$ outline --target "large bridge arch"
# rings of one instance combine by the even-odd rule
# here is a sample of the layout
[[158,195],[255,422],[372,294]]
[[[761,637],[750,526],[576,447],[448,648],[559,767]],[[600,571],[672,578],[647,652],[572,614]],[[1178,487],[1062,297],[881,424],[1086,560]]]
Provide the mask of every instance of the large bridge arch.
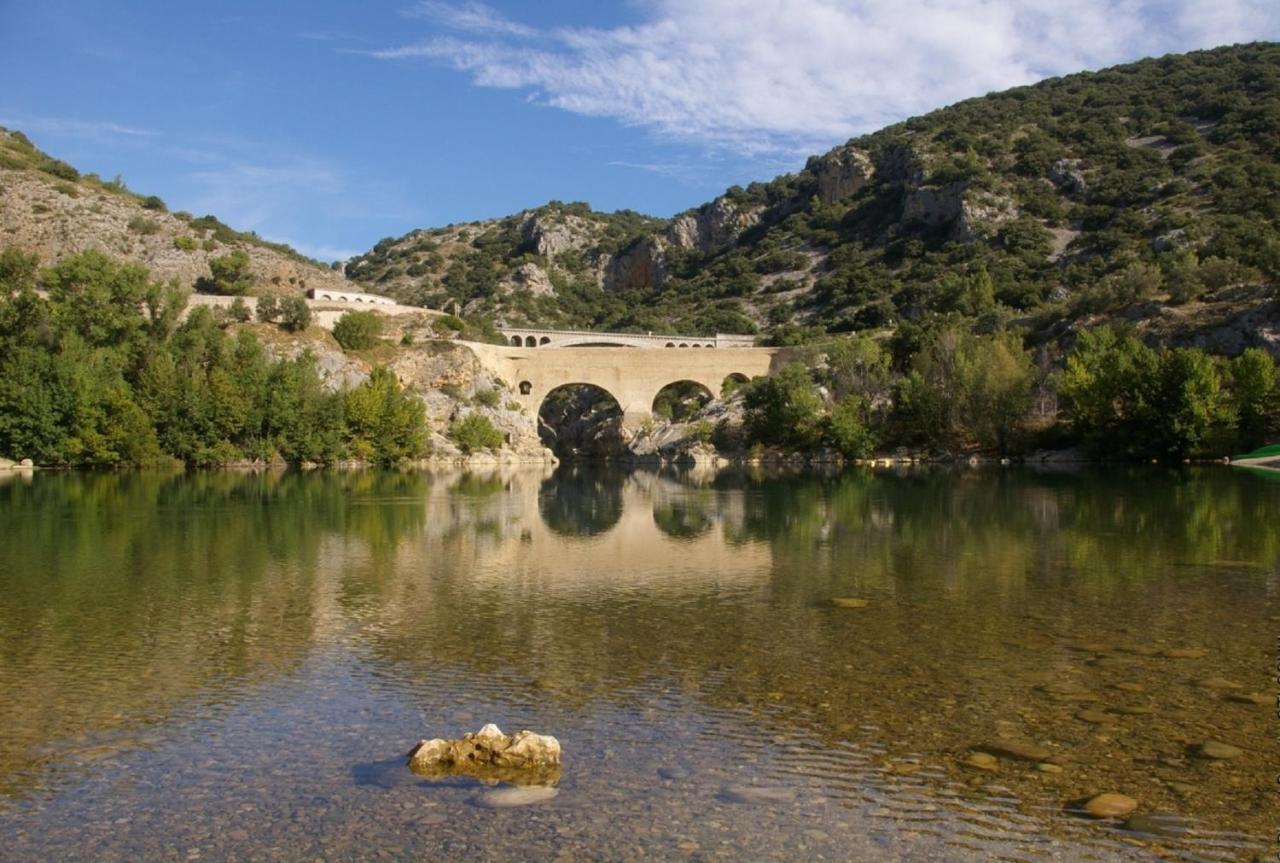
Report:
[[568,384],[587,384],[604,390],[614,397],[623,411],[623,427],[635,429],[651,418],[653,401],[663,387],[678,381],[692,381],[703,386],[715,396],[720,394],[726,378],[732,375],[747,379],[770,374],[786,355],[786,350],[777,348],[742,348],[711,350],[674,350],[661,347],[621,349],[610,347],[571,347],[552,350],[536,348],[468,343],[483,367],[516,390],[515,396],[529,415],[536,417],[543,400],[553,389]]

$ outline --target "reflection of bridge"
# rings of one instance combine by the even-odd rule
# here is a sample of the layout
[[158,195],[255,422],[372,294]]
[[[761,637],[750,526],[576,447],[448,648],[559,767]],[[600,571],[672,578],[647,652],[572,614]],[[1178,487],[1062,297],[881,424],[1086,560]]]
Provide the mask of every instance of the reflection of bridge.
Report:
[[745,347],[733,350],[668,350],[662,347],[620,350],[610,347],[565,347],[554,351],[468,343],[485,367],[519,393],[518,398],[531,415],[536,416],[546,396],[559,387],[577,384],[593,385],[608,392],[622,408],[624,427],[635,428],[652,416],[653,403],[660,390],[670,384],[689,381],[700,385],[717,398],[727,378],[740,381],[771,374],[786,349]]
[[587,331],[535,329],[503,327],[501,331],[513,347],[533,347],[556,348],[591,346],[659,348],[754,348],[755,336],[719,334],[712,337],[703,337],[641,333],[607,333]]

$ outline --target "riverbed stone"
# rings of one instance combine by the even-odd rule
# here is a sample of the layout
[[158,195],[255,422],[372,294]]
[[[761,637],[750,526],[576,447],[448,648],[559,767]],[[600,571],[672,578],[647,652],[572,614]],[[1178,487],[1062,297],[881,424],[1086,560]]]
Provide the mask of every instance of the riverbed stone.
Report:
[[985,752],[972,752],[960,762],[964,765],[976,769],[986,771],[994,771],[998,769],[998,759],[989,753]]
[[1051,774],[1061,774],[1065,769],[1061,766],[1047,761],[1036,764],[1036,769],[1042,773]]
[[1135,813],[1128,818],[1124,825],[1125,829],[1132,832],[1155,837],[1168,838],[1174,838],[1184,836],[1190,832],[1190,825],[1187,819],[1177,815],[1169,813],[1156,812],[1154,813]]
[[1095,818],[1115,818],[1127,816],[1136,810],[1138,803],[1135,799],[1122,794],[1111,792],[1105,792],[1093,796],[1085,802],[1083,808],[1086,813]]
[[1216,690],[1234,690],[1243,688],[1242,684],[1227,679],[1222,677],[1211,677],[1195,681],[1195,685],[1201,688]]
[[1265,693],[1233,693],[1226,694],[1224,700],[1236,703],[1249,704],[1257,706],[1266,706],[1276,702],[1276,697]]
[[1129,705],[1118,705],[1108,708],[1111,712],[1123,715],[1138,716],[1152,715],[1156,713],[1156,709],[1153,705],[1141,704],[1131,704]]
[[409,754],[408,765],[415,773],[436,777],[454,773],[494,779],[511,780],[525,770],[537,776],[517,784],[536,785],[557,778],[561,755],[560,742],[554,737],[523,730],[511,735],[504,734],[499,727],[491,723],[474,733],[468,733],[457,739],[431,739],[420,741]]
[[1043,761],[1053,755],[1051,751],[1039,745],[1029,741],[1005,740],[994,740],[982,744],[974,749],[1005,759],[1036,762]]
[[722,790],[720,796],[730,802],[745,804],[776,804],[793,802],[796,798],[796,793],[790,789],[774,786],[764,786],[743,783],[725,786]]
[[1094,724],[1105,724],[1111,721],[1111,717],[1102,710],[1092,709],[1080,710],[1075,714],[1076,718],[1087,723]]
[[1182,659],[1197,659],[1206,657],[1208,654],[1208,650],[1201,648],[1171,648],[1163,650],[1162,655],[1167,658]]
[[839,608],[854,609],[866,608],[870,603],[869,599],[858,597],[835,597],[831,599],[831,604]]
[[549,786],[514,786],[494,789],[480,794],[473,798],[473,804],[483,808],[512,808],[537,804],[551,800],[558,795],[558,788]]
[[1243,754],[1243,750],[1236,746],[1218,741],[1207,741],[1196,746],[1194,752],[1199,757],[1212,760],[1228,760],[1236,758]]

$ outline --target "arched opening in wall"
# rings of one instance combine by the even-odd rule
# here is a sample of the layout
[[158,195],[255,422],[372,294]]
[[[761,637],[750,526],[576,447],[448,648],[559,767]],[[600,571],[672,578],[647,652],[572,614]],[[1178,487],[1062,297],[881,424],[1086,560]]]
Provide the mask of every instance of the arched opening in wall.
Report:
[[546,336],[542,336],[539,341],[539,346],[546,345],[550,343],[550,338]]
[[517,335],[511,337],[511,342],[513,346],[519,347],[523,346],[523,342],[522,337]]
[[522,395],[530,395],[532,388],[532,384],[528,381],[521,381],[518,385],[519,393]]
[[687,348],[690,346],[686,343],[680,343],[678,347],[683,348]]
[[666,348],[674,348],[675,344],[672,342],[667,342],[665,345]]
[[701,410],[713,397],[712,393],[703,385],[693,381],[682,380],[665,385],[655,396],[651,408],[655,418],[678,422],[687,420]]
[[535,337],[531,336],[527,336],[525,340],[525,346],[530,348],[535,347],[537,343]]
[[749,382],[748,378],[745,374],[737,373],[730,373],[721,384],[720,397],[724,399],[729,397],[743,386]]
[[623,410],[614,396],[602,388],[590,384],[570,383],[552,389],[542,401],[538,413],[538,431],[543,443],[562,459],[600,458],[623,455],[628,451],[622,432]]

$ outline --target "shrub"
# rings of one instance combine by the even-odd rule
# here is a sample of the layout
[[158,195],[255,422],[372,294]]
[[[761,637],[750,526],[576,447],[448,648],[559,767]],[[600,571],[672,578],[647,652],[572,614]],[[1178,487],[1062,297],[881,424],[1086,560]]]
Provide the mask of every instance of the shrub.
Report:
[[163,200],[159,196],[151,195],[143,199],[142,203],[142,207],[147,210],[165,212],[167,208]]
[[75,198],[79,196],[79,192],[77,188],[73,183],[67,182],[61,182],[54,184],[53,188],[58,192],[69,197]]
[[490,420],[482,415],[472,413],[451,424],[448,432],[449,436],[466,454],[482,449],[491,449],[500,447],[504,441],[502,434],[495,428]]
[[198,243],[193,237],[183,235],[174,238],[173,243],[174,248],[186,252],[195,251],[198,247]]
[[256,314],[259,321],[263,323],[268,323],[274,321],[279,315],[280,311],[277,297],[269,294],[258,299]]
[[160,228],[159,224],[153,220],[141,216],[137,216],[129,220],[127,226],[129,230],[142,235],[152,235],[159,232]]
[[241,323],[248,322],[251,316],[249,308],[242,298],[237,297],[228,308],[229,317],[233,320]]
[[477,391],[473,399],[473,403],[486,407],[493,408],[497,407],[500,402],[500,397],[499,392],[495,389],[486,389]]
[[209,264],[211,275],[197,280],[195,288],[198,292],[224,295],[244,295],[254,283],[249,269],[250,261],[248,254],[242,250],[236,250],[224,256],[209,259]]
[[348,311],[333,325],[333,335],[344,350],[367,350],[378,343],[382,327],[382,317],[374,311]]
[[300,297],[289,297],[280,301],[279,305],[280,317],[280,325],[289,332],[298,332],[306,329],[311,324],[311,311],[305,300]]

